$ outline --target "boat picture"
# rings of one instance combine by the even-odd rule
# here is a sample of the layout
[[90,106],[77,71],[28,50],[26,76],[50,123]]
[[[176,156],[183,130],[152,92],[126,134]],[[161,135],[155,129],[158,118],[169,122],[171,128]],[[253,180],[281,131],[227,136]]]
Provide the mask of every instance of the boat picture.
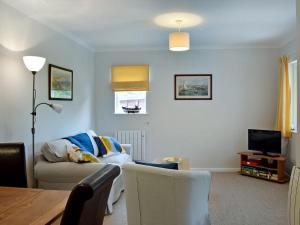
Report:
[[122,106],[123,111],[126,113],[139,113],[141,109],[142,108],[137,105],[134,106],[136,107],[130,107]]
[[145,113],[146,103],[146,94],[145,92],[133,91],[131,92],[118,92],[118,93],[115,100],[116,104],[115,106],[116,108],[116,112],[119,114],[143,114]]
[[175,75],[175,99],[178,100],[182,99],[182,100],[186,99],[190,100],[191,99],[207,99],[211,100],[212,98],[212,75],[210,74],[192,74],[188,75]]

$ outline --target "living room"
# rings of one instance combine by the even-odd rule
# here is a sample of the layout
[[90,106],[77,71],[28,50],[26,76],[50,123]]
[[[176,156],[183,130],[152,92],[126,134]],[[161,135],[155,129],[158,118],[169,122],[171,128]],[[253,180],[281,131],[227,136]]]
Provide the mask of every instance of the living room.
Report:
[[[63,106],[62,112],[58,114],[45,107],[40,107],[34,116],[36,155],[40,153],[40,144],[93,129],[97,135],[115,136],[119,131],[143,131],[144,155],[141,159],[150,163],[166,157],[175,156],[187,159],[191,171],[210,171],[212,178],[209,212],[213,225],[256,224],[262,225],[275,224],[288,224],[288,182],[281,184],[239,175],[240,167],[240,152],[248,150],[248,129],[267,130],[274,130],[278,115],[278,102],[280,79],[279,58],[287,55],[290,64],[299,58],[299,1],[294,0],[258,1],[190,1],[186,2],[128,1],[38,1],[2,0],[0,4],[0,23],[1,31],[0,68],[1,80],[0,85],[1,103],[0,143],[21,142],[25,144],[27,176],[29,186],[34,186],[32,179],[32,116],[32,74],[26,68],[22,60],[23,56],[39,56],[46,59],[45,66],[35,75],[36,83],[36,103],[44,102]],[[149,65],[149,87],[144,98],[143,113],[118,113],[112,78],[112,67],[118,65]],[[208,99],[181,100],[176,97],[175,75],[211,75],[209,82],[212,84]],[[72,71],[72,98],[62,101],[49,97],[49,64],[64,68]],[[292,137],[283,139],[282,154],[287,157],[284,168],[288,177],[291,173],[293,166],[300,164],[300,158],[298,152],[300,138],[296,130],[292,132]],[[125,192],[115,204],[113,214],[105,216],[104,224],[127,224],[125,204],[126,187]],[[190,50],[181,52],[169,50],[169,33],[179,31],[189,33]],[[178,22],[172,13],[180,12],[194,15],[198,19],[193,26],[185,25],[184,18]],[[164,20],[159,20],[166,14],[174,25],[166,25]],[[269,199],[271,193],[278,195],[277,200]],[[252,198],[250,194],[260,188],[259,193]],[[253,192],[244,193],[247,188]],[[297,100],[297,87],[294,92]],[[225,208],[230,205],[231,210]],[[297,110],[295,116],[297,121]]]

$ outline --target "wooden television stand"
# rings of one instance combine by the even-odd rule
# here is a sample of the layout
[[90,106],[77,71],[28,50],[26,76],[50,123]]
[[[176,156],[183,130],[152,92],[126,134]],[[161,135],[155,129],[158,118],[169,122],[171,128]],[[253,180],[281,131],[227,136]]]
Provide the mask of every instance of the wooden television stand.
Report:
[[282,155],[264,155],[259,153],[261,152],[251,151],[246,151],[244,152],[240,152],[241,161],[240,162],[241,168],[240,173],[243,175],[254,177],[262,179],[276,182],[281,183],[287,182],[288,180],[287,176],[285,174],[285,162],[288,158]]

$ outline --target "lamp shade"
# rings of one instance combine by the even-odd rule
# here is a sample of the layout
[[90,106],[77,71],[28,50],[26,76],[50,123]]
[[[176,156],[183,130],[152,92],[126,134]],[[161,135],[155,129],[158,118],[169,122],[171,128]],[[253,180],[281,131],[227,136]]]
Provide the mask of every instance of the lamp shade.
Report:
[[62,112],[63,106],[58,104],[51,104],[50,106],[55,112],[60,113]]
[[190,40],[189,33],[185,32],[173,32],[169,34],[169,50],[174,51],[186,51],[190,49]]
[[37,72],[41,70],[45,63],[46,59],[42,57],[34,56],[24,56],[23,59],[23,61],[27,69],[32,72]]

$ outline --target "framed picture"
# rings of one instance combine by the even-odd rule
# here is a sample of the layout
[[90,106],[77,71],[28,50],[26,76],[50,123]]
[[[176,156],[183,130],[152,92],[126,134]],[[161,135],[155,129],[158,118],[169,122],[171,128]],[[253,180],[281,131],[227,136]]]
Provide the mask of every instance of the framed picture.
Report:
[[185,75],[175,75],[174,78],[174,96],[175,100],[212,100],[212,74],[187,74]]
[[72,101],[73,99],[73,72],[72,70],[49,64],[48,70],[49,78],[49,99],[52,100],[65,100]]

